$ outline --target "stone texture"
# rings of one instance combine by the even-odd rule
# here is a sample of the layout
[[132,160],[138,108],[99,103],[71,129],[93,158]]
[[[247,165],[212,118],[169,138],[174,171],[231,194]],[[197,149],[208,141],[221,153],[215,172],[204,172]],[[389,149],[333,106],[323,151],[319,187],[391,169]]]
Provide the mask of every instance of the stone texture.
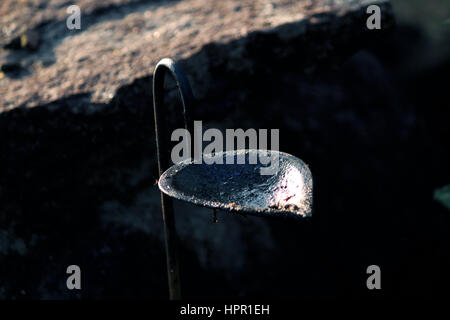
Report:
[[[325,29],[329,31],[330,42],[334,36],[343,37],[337,33],[344,33],[349,37],[359,33],[364,27],[365,18],[356,23],[367,5],[365,1],[352,0],[346,1],[329,0],[313,1],[242,1],[230,0],[217,2],[195,0],[173,1],[143,1],[121,0],[106,2],[84,1],[72,2],[80,6],[82,14],[82,30],[67,30],[66,23],[68,3],[63,1],[3,1],[0,9],[2,16],[0,27],[3,46],[2,58],[19,63],[24,72],[14,77],[3,76],[0,82],[0,112],[18,107],[31,107],[78,95],[89,95],[91,103],[109,103],[119,88],[151,74],[156,62],[163,57],[169,56],[178,60],[189,59],[210,43],[224,44],[234,41],[232,45],[221,47],[226,52],[220,52],[218,57],[201,57],[188,63],[196,72],[190,74],[194,76],[194,90],[199,98],[203,98],[208,88],[210,68],[226,60],[226,68],[230,71],[241,71],[252,72],[254,62],[247,51],[258,38],[277,38],[280,45],[284,46],[305,37],[313,30]],[[31,32],[35,33],[32,47],[37,48],[37,37],[42,38],[39,50],[31,54],[17,50],[7,49],[12,42],[26,39]],[[278,45],[261,48],[265,54],[287,54]],[[369,2],[386,6],[387,2],[378,0]],[[385,11],[385,21],[390,24],[390,13]]]

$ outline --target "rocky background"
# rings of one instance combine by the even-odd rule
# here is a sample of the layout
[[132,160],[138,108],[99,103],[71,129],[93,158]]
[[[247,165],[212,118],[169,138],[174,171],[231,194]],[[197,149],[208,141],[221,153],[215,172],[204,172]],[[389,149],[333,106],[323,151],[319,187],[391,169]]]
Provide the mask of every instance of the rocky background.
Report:
[[[441,296],[450,283],[450,212],[433,198],[434,190],[450,182],[450,117],[448,92],[450,8],[446,1],[310,0],[207,1],[203,0],[160,1],[126,0],[94,1],[33,0],[0,2],[0,299],[39,299],[168,298],[168,294],[156,164],[151,88],[152,70],[159,59],[169,56],[179,61],[188,75],[196,98],[194,119],[202,120],[208,128],[280,128],[280,150],[296,155],[309,164],[314,177],[314,217],[310,224],[218,213],[219,223],[213,224],[211,210],[176,202],[176,223],[181,242],[182,291],[185,298],[250,297],[306,298]],[[366,290],[366,268],[375,263],[382,269],[382,291],[374,292]],[[75,263],[82,269],[82,291],[66,290],[66,268]],[[382,30],[366,29],[366,6],[376,3],[382,10]],[[81,30],[66,29],[67,7],[75,3],[81,7]],[[169,111],[175,125],[181,126],[174,100]]]

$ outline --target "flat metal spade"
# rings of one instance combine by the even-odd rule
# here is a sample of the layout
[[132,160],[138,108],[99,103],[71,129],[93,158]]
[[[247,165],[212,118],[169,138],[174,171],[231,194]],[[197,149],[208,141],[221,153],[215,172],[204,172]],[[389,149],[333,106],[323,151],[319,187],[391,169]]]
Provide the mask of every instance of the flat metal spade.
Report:
[[[158,185],[161,192],[161,200],[165,235],[170,299],[181,299],[179,275],[179,267],[177,249],[177,239],[174,220],[172,198],[186,201],[201,206],[231,212],[261,216],[301,219],[310,217],[312,212],[312,176],[310,170],[303,161],[289,154],[272,150],[259,150],[255,149],[220,152],[213,155],[203,155],[203,161],[196,163],[190,159],[181,162],[169,167],[170,154],[168,124],[163,120],[164,108],[164,79],[166,74],[170,74],[173,78],[180,93],[184,116],[185,128],[191,133],[193,126],[189,112],[193,97],[189,83],[178,65],[171,60],[166,58],[157,63],[153,76],[153,97],[157,151],[158,155],[159,177]],[[277,163],[276,170],[271,174],[261,174],[261,170],[267,167],[267,161],[260,161],[265,158]],[[205,162],[205,157],[224,160],[217,162],[209,161]],[[245,161],[238,161],[239,157]]]
[[[197,164],[192,160],[187,160],[174,165],[164,172],[159,180],[159,187],[161,191],[171,197],[198,205],[215,209],[259,216],[267,216],[300,219],[311,216],[312,194],[312,177],[309,169],[303,161],[289,154],[276,151],[267,151],[251,149],[223,152],[213,155],[221,159],[221,164],[208,164],[204,162]],[[272,156],[278,161],[278,168],[270,175],[261,175],[261,168],[265,167],[260,161],[252,165],[250,159],[253,154],[254,158]],[[246,158],[244,164],[238,164],[238,155],[242,155]],[[233,159],[231,164],[226,164],[226,157]],[[204,155],[204,157],[214,157],[211,155]]]

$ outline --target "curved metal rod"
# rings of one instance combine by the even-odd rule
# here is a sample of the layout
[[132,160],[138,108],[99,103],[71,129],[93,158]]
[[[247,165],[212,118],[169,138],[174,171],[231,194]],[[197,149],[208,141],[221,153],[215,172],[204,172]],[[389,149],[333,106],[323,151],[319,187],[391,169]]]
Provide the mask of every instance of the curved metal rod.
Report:
[[[164,85],[165,75],[168,73],[173,77],[179,90],[183,107],[183,112],[185,127],[192,134],[192,123],[189,112],[189,107],[193,99],[192,91],[188,81],[178,65],[172,59],[166,58],[160,61],[155,68],[153,75],[153,99],[157,153],[158,159],[159,177],[170,165],[170,153],[169,142],[170,136],[167,121],[164,117],[165,116],[164,103]],[[178,241],[176,233],[172,199],[161,192],[161,199],[162,211],[165,234],[165,245],[168,271],[169,291],[169,295],[171,300],[181,299],[178,251]]]

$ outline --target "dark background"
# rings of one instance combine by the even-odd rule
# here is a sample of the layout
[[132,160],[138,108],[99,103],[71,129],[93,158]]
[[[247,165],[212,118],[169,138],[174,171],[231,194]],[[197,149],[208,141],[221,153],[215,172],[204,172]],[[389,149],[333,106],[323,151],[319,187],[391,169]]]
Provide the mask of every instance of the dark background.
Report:
[[[251,297],[304,298],[378,297],[383,298],[423,297],[427,298],[448,296],[447,289],[450,284],[450,211],[432,198],[435,190],[450,183],[450,109],[448,87],[450,70],[449,39],[449,5],[444,1],[392,1],[396,22],[388,31],[365,37],[310,66],[300,45],[285,59],[267,56],[259,49],[267,45],[277,45],[276,40],[261,40],[249,53],[266,66],[250,74],[226,74],[217,64],[212,81],[226,87],[226,96],[209,95],[196,103],[196,117],[210,127],[229,128],[280,128],[280,150],[298,156],[310,166],[314,179],[314,218],[308,223],[240,216],[219,212],[219,224],[212,224],[211,211],[180,203],[176,204],[177,227],[181,240],[182,291],[185,298]],[[70,299],[147,298],[166,299],[168,295],[156,168],[151,97],[138,90],[132,94],[123,88],[105,112],[88,116],[38,108],[28,111],[17,109],[0,114],[0,299]],[[65,268],[71,264],[80,265],[82,272],[82,291],[76,292],[65,289]],[[373,264],[380,266],[382,291],[369,291],[366,287],[366,267]],[[203,49],[209,52],[222,51],[221,45],[213,45]],[[152,78],[145,78],[136,86],[149,87]],[[313,38],[320,42],[319,31]]]

